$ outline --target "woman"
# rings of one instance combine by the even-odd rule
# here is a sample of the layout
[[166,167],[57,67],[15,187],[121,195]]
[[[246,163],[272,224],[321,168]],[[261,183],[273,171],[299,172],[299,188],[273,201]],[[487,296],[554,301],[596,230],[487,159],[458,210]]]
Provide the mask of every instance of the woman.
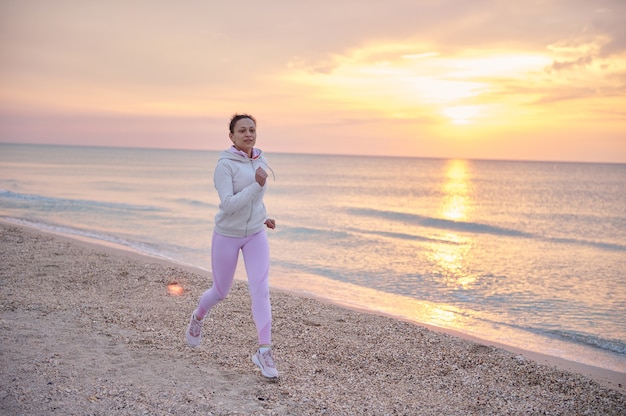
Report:
[[263,198],[266,188],[267,173],[265,169],[268,165],[262,151],[254,147],[256,140],[256,120],[249,114],[236,114],[231,119],[229,127],[229,136],[233,144],[229,149],[222,152],[214,173],[214,183],[220,198],[219,210],[216,216],[211,250],[213,285],[200,298],[197,308],[192,314],[186,335],[187,343],[192,347],[199,345],[201,338],[201,329],[205,317],[214,306],[226,297],[232,286],[240,249],[242,252],[248,276],[248,282],[252,304],[252,312],[258,335],[259,348],[251,360],[260,368],[263,375],[268,378],[278,377],[271,349],[271,331],[272,317],[269,293],[269,247],[265,227],[275,229],[275,220],[267,218]]

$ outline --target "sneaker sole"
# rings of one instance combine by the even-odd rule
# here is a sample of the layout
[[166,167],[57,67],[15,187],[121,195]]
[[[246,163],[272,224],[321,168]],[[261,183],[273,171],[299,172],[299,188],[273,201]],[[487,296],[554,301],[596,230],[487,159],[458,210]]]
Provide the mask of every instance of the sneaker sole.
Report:
[[200,343],[200,340],[197,340],[197,343],[194,339],[194,341],[190,341],[190,339],[186,337],[186,339],[188,346],[192,348],[196,348]]
[[274,379],[278,378],[278,376],[268,375],[264,370],[256,355],[256,354],[252,356],[252,360],[254,363],[254,364],[258,366],[263,376],[269,379]]
[[[202,337],[200,332],[200,335],[196,338],[197,337],[192,337],[191,338],[189,329],[190,331],[191,321],[187,328],[186,334],[186,341],[188,345],[192,348],[193,348],[197,347],[200,343]],[[192,312],[191,319],[194,319],[194,315]],[[201,324],[205,321],[203,320],[204,321],[199,321]]]

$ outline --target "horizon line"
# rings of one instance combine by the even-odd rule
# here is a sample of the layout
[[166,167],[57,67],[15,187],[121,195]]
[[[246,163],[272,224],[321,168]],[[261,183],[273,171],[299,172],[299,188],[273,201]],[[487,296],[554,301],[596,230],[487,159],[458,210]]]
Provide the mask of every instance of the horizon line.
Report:
[[[272,154],[285,155],[312,156],[341,157],[393,158],[404,159],[456,160],[475,161],[502,162],[544,163],[585,164],[626,165],[626,161],[621,162],[603,161],[567,160],[533,159],[477,158],[438,156],[417,156],[395,155],[391,154],[387,155],[357,154],[333,153],[303,152],[279,152],[273,151]],[[114,145],[110,146],[99,144],[74,144],[52,143],[24,143],[0,141],[0,145],[35,146],[62,147],[99,148],[108,149],[145,150],[172,151],[185,151],[220,152],[225,149],[191,148],[161,147],[126,146]]]

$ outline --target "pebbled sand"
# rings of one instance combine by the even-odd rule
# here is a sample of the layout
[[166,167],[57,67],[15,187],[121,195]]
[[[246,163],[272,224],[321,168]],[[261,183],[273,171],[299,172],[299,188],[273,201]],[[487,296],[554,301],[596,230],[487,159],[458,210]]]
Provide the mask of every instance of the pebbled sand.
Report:
[[[249,358],[257,347],[246,285],[237,281],[229,297],[212,312],[206,323],[202,345],[194,350],[186,346],[183,333],[199,295],[209,286],[209,274],[193,270],[0,222],[0,414],[7,415],[321,415],[626,415],[626,399],[621,372],[594,378],[530,359],[513,352],[390,318],[355,311],[273,290],[275,356],[281,376],[277,383],[265,380]],[[179,297],[168,293],[168,284],[176,282],[185,290]]]

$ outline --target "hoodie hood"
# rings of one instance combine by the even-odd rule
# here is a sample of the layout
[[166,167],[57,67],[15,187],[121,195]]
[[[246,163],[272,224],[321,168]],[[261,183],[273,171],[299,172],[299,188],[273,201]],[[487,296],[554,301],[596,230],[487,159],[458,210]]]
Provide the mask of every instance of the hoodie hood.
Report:
[[[224,158],[228,158],[232,160],[236,160],[247,161],[261,158],[263,154],[262,150],[257,148],[252,148],[252,155],[251,159],[245,152],[237,149],[234,145],[228,149],[220,153],[220,159]],[[236,158],[232,158],[233,155]]]
[[242,151],[237,149],[233,146],[221,152],[219,156],[218,162],[226,160],[243,163],[248,163],[252,162],[256,167],[260,166],[267,171],[270,171],[274,176],[274,173],[267,161],[262,150],[257,148],[253,148],[253,157],[251,158],[247,156],[247,154]]

